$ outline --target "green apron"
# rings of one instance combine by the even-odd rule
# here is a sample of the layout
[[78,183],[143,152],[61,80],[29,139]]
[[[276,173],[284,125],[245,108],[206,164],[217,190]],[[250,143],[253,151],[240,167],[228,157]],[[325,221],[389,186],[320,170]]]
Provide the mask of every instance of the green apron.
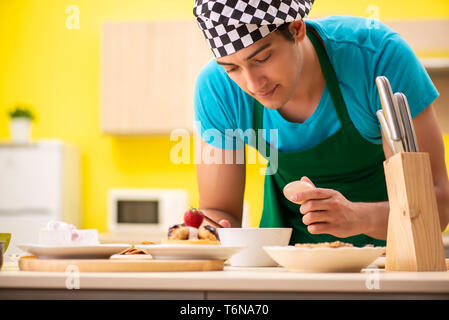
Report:
[[[313,30],[307,29],[307,35],[315,48],[318,56],[323,74],[342,128],[313,148],[297,152],[278,152],[278,167],[275,174],[266,174],[264,184],[264,204],[260,227],[293,227],[290,244],[301,243],[307,243],[330,242],[338,240],[351,243],[357,246],[363,246],[367,244],[373,244],[377,246],[385,246],[385,241],[372,238],[363,234],[356,235],[346,238],[338,238],[329,234],[311,235],[302,221],[302,215],[299,211],[300,206],[286,199],[283,194],[283,189],[286,184],[307,175],[317,187],[337,190],[352,202],[373,202],[388,201],[387,192],[383,166],[384,156],[382,145],[372,144],[361,136],[349,117],[345,103],[340,90],[336,76],[323,45]],[[263,129],[263,106],[255,99],[253,126],[255,130]],[[265,146],[266,150],[271,150],[269,145],[264,139]],[[256,135],[256,139],[263,138]],[[257,139],[255,146],[259,146]],[[269,162],[266,170],[270,168]]]

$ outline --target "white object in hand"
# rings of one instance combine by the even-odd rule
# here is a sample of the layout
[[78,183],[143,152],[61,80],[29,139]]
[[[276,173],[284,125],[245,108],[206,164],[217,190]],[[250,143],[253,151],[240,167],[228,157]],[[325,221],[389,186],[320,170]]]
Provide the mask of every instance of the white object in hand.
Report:
[[289,200],[293,202],[299,204],[301,204],[305,201],[292,201],[292,196],[301,191],[302,191],[315,188],[311,183],[303,181],[297,180],[299,181],[294,181],[289,183],[284,187],[283,192],[285,197]]

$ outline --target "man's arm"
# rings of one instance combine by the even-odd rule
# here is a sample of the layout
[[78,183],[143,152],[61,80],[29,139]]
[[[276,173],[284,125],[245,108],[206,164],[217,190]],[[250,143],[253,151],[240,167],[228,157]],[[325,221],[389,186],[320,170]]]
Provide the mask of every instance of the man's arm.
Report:
[[[316,188],[298,193],[296,199],[305,201],[300,210],[303,215],[303,221],[308,227],[309,232],[313,234],[328,233],[340,237],[346,237],[362,233],[378,239],[386,239],[388,222],[389,208],[388,202],[366,203],[350,202],[336,190]],[[436,119],[432,104],[413,119],[414,126],[420,152],[425,152],[429,153],[435,190],[439,212],[440,225],[443,232],[449,221],[449,185],[444,154],[444,145],[441,132]],[[386,158],[390,157],[392,153],[383,138],[383,145]]]
[[435,191],[437,201],[440,220],[440,224],[442,231],[445,229],[449,221],[449,183],[445,159],[444,144],[441,131],[432,105],[431,105],[420,113],[413,121],[418,142],[419,151],[429,153]]
[[[429,153],[433,179],[437,201],[441,231],[444,231],[449,221],[449,183],[445,160],[444,144],[441,131],[438,124],[432,104],[414,118],[413,122],[418,143],[419,152],[425,152]],[[388,225],[389,206],[387,201],[386,203],[378,203],[377,219],[372,224],[374,230],[366,234],[374,237],[379,236],[386,239],[386,229],[383,231],[382,225]],[[383,138],[383,145],[385,156],[388,159],[393,153]],[[366,210],[370,210],[368,204],[361,204],[361,206],[365,206]],[[372,204],[372,208],[375,208],[375,204]]]
[[[214,220],[225,226],[234,227],[241,227],[245,184],[245,163],[241,164],[237,164],[236,157],[239,151],[231,150],[224,150],[213,147],[203,140],[201,140],[201,150],[207,149],[212,150],[216,154],[217,152],[222,154],[222,160],[220,164],[213,163],[211,164],[205,164],[201,159],[197,159],[197,177],[199,192],[199,208],[207,215]],[[231,154],[233,160],[232,164],[226,164],[225,158],[228,152],[228,160]],[[229,221],[229,226],[223,219]]]

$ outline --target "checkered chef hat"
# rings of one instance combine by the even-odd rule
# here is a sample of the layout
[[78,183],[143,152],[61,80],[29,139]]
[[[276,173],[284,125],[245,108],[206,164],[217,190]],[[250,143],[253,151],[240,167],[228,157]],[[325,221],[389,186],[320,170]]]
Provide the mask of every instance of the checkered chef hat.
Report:
[[233,53],[239,50],[247,47],[269,34],[282,24],[302,19],[306,17],[311,9],[314,0],[195,0],[193,12],[201,29],[213,52],[216,57],[222,57]]

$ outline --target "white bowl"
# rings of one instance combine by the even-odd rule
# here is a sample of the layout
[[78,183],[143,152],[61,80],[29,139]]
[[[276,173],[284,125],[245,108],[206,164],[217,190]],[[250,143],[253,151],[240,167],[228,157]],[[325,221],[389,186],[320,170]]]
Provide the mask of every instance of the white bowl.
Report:
[[381,255],[385,252],[385,247],[340,247],[336,248],[322,247],[309,248],[305,247],[283,246],[265,246],[264,249],[270,256],[282,266],[286,268],[290,271],[299,272],[358,272],[372,263]]
[[263,249],[264,246],[285,246],[289,243],[292,231],[292,228],[217,228],[221,244],[228,246],[245,246],[246,248],[232,256],[229,260],[229,262],[232,266],[247,267],[269,267],[278,266],[278,263],[271,258]]

